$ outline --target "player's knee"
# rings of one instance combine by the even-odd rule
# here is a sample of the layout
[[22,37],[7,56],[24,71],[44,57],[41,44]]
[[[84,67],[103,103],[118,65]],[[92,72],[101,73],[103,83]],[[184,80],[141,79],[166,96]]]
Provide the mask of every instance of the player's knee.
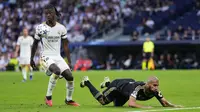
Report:
[[60,69],[56,69],[55,71],[54,69],[54,73],[57,75],[60,75]]
[[74,80],[74,76],[73,78],[72,74],[70,70],[65,70],[61,75],[68,81],[73,81]]
[[100,99],[100,100],[97,101],[102,105],[106,105],[105,101]]
[[69,75],[68,73],[67,80],[69,81],[73,81],[74,80],[74,76],[73,78],[72,73],[70,73]]
[[55,74],[58,75],[62,74],[61,73],[61,71],[59,67],[56,66],[58,65],[53,64],[51,66],[50,64],[49,70]]
[[109,104],[109,101],[106,100],[105,96],[100,96],[102,97],[98,98],[98,102],[102,105],[106,105]]

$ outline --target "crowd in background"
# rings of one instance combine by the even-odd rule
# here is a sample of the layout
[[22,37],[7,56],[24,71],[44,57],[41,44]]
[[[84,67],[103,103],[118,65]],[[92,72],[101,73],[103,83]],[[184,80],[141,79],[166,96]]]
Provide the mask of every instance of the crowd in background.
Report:
[[79,42],[87,40],[92,36],[92,34],[105,28],[109,25],[112,25],[112,27],[116,27],[119,20],[120,5],[119,2],[121,0],[75,0],[71,1],[61,0],[20,0],[21,1],[9,2],[2,2],[0,5],[0,21],[1,19],[0,26],[1,38],[5,39],[4,40],[14,44],[14,43],[20,34],[20,31],[21,33],[23,27],[27,27],[30,32],[30,35],[34,36],[34,30],[36,26],[45,20],[44,14],[42,9],[45,5],[50,3],[55,5],[55,6],[60,13],[61,13],[61,16],[58,21],[65,25],[68,31],[69,40],[72,42]]
[[[13,54],[16,44],[16,40],[21,34],[22,29],[25,27],[29,30],[29,34],[34,37],[35,27],[39,24],[46,20],[45,19],[43,11],[44,6],[48,4],[54,4],[57,9],[61,14],[61,16],[58,21],[66,26],[68,33],[68,38],[70,42],[80,42],[88,40],[94,38],[93,34],[104,29],[109,30],[109,27],[113,29],[119,25],[119,17],[120,7],[119,0],[75,0],[71,1],[65,0],[22,0],[18,1],[14,0],[7,1],[0,1],[0,41],[1,39],[0,46],[0,53],[1,63],[1,68],[5,68],[5,65],[9,62],[4,57],[8,57],[8,60],[14,58]],[[38,60],[38,54],[35,60]],[[100,32],[97,36],[101,36]]]
[[[13,54],[16,44],[17,39],[20,35],[23,28],[25,27],[29,30],[29,34],[34,37],[35,27],[39,24],[46,20],[45,19],[43,11],[44,6],[50,3],[55,5],[56,9],[62,14],[58,21],[65,25],[68,31],[68,38],[70,42],[80,42],[88,40],[94,38],[93,34],[105,28],[107,32],[111,28],[113,29],[119,25],[119,21],[120,5],[119,0],[75,0],[71,1],[65,0],[22,0],[18,1],[14,0],[10,0],[8,1],[0,1],[0,40],[1,38],[0,47],[0,57],[4,58],[4,55],[8,55],[9,58],[13,58]],[[95,35],[100,37],[101,33]]]
[[[159,25],[157,22],[159,17],[157,13],[165,15],[165,12],[169,12],[171,17],[176,14],[176,10],[179,4],[176,4],[178,0],[33,0],[19,0],[21,1],[13,0],[7,0],[9,1],[0,0],[0,62],[0,70],[5,70],[7,65],[8,65],[11,59],[15,64],[14,57],[14,50],[16,45],[16,41],[24,27],[28,28],[30,36],[34,36],[34,30],[36,26],[45,20],[42,8],[43,9],[45,5],[50,3],[55,5],[59,12],[61,12],[61,16],[58,21],[66,26],[68,33],[68,38],[70,42],[79,42],[91,40],[98,37],[102,36],[102,31],[107,32],[121,26],[120,21],[122,19],[125,26],[131,24],[126,24],[127,21],[132,20],[137,23],[135,30],[130,29],[132,30],[131,36],[133,41],[138,40],[143,34],[147,32],[151,34],[152,30],[155,30],[157,25]],[[154,36],[156,40],[193,40],[200,39],[200,30],[192,27],[194,26],[184,26],[180,24],[176,24],[177,27],[172,28],[174,29],[168,28],[163,31],[157,31]],[[195,13],[195,18],[199,18],[199,22],[196,26],[200,23],[200,2],[197,0],[195,0],[194,12],[193,9],[190,14]],[[99,64],[97,61],[93,61],[94,65],[101,65],[96,68],[102,68],[111,69],[112,67],[107,62]],[[77,52],[82,52],[82,48],[77,48],[73,50],[72,57],[74,63],[76,63],[77,56]],[[122,68],[127,65],[129,61],[124,61],[125,65],[121,64],[124,62],[120,62],[115,61],[115,66]],[[36,64],[39,64],[39,49],[35,56]],[[191,16],[192,15],[188,15],[182,17],[183,19]],[[154,63],[158,63],[158,60],[156,58],[156,62]],[[165,60],[165,65],[167,65]],[[179,22],[175,20],[177,23]]]
[[[169,53],[164,53],[157,56],[157,55],[153,58],[154,60],[154,64],[156,69],[160,69],[164,70],[169,69],[195,69],[200,68],[200,66],[196,56],[195,53],[189,53],[185,55],[182,55],[177,53],[173,54]],[[127,56],[117,57],[112,54],[109,54],[108,56],[104,67],[106,68],[103,68],[108,70],[113,69],[141,69],[141,65],[142,61],[141,56],[134,56],[130,54]]]
[[[97,60],[94,58],[83,57],[81,56],[74,64],[74,71],[81,70],[83,71],[88,70],[130,70],[142,69],[142,59],[141,54],[135,55],[130,54],[126,56],[118,56],[120,55],[110,53],[107,57],[106,60],[101,62],[102,61]],[[165,53],[153,56],[153,63],[155,67],[155,69],[167,70],[168,69],[199,69],[200,67],[199,61],[198,61],[195,53],[179,54],[181,53],[171,53],[165,52]]]
[[163,33],[162,34],[158,32],[155,36],[156,40],[199,40],[200,38],[200,30],[195,30],[190,27],[186,28],[187,29],[183,28],[180,24],[178,27],[178,28],[172,31],[171,30],[167,30]]

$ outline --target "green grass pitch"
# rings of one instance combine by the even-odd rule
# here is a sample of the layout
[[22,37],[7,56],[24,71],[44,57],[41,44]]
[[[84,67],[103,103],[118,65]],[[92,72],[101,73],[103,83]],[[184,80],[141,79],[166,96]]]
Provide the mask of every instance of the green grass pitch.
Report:
[[[100,90],[99,84],[100,84],[105,76],[109,76],[111,80],[117,78],[133,78],[136,80],[146,80],[148,76],[155,75],[160,79],[160,89],[165,98],[172,103],[177,104],[183,105],[185,109],[183,110],[172,110],[170,111],[186,112],[190,111],[195,112],[199,112],[200,102],[200,71],[196,70],[183,70],[175,71],[170,71],[100,71],[78,72],[73,72],[75,79],[75,91],[73,97],[73,99],[82,105],[79,107],[73,107],[65,105],[64,102],[66,91],[65,83],[66,84],[64,79],[59,80],[55,89],[53,93],[53,107],[47,107],[44,103],[44,97],[46,93],[47,86],[49,77],[45,75],[41,72],[35,72],[33,81],[28,80],[26,83],[22,83],[21,80],[22,79],[21,72],[0,72],[0,112],[126,112],[130,111],[134,112],[138,111],[144,112],[148,112],[147,109],[143,109],[129,108],[127,104],[123,107],[113,107],[112,104],[105,106],[101,106],[92,96],[87,88],[80,88],[80,83],[82,76],[88,75],[92,83]],[[148,110],[157,111],[163,111],[163,109],[172,109],[162,107],[157,100],[154,98],[148,101],[139,102],[137,103],[149,106],[153,106],[153,108]],[[193,109],[190,107],[198,107]],[[192,110],[186,110],[188,108]]]

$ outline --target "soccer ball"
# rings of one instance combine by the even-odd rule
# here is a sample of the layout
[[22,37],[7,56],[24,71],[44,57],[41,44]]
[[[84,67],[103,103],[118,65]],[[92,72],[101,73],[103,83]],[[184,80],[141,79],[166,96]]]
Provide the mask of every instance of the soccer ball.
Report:
[[38,25],[36,29],[36,33],[42,37],[47,37],[50,30],[48,26],[45,24],[41,24],[39,25]]

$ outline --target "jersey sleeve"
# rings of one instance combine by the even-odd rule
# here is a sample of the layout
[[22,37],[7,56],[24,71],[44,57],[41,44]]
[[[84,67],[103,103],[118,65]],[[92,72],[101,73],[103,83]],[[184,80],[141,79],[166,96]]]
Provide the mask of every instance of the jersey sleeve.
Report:
[[36,26],[34,38],[37,40],[40,40],[39,31],[40,31],[39,27],[40,28],[39,24],[38,26]]
[[62,39],[66,39],[67,37],[67,29],[63,26],[61,30],[61,37]]
[[157,91],[159,92],[155,92],[155,94],[154,94],[156,98],[160,101],[163,97],[163,94],[162,96],[161,91]]
[[137,95],[141,87],[140,85],[138,86],[134,89],[134,91],[129,95],[135,98],[136,99],[137,99]]
[[17,41],[17,45],[20,45],[21,40],[20,36]]
[[[135,82],[134,85],[134,89],[133,87],[131,94],[130,92],[130,96],[135,97],[133,98],[137,99],[137,95],[140,90],[144,88],[143,87],[144,83],[142,82]],[[130,89],[131,89],[131,88],[130,87]]]

